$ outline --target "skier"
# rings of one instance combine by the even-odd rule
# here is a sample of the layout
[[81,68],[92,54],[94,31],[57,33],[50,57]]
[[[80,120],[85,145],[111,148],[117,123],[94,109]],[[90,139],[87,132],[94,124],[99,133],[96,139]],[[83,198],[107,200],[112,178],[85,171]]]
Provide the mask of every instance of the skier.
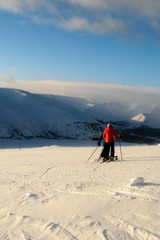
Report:
[[114,146],[115,138],[120,138],[120,135],[118,134],[116,134],[115,129],[114,131],[113,127],[111,123],[108,123],[106,128],[100,138],[98,142],[98,146],[100,146],[102,138],[104,142],[104,146],[100,156],[98,160],[109,161],[107,160],[113,161],[114,159]]

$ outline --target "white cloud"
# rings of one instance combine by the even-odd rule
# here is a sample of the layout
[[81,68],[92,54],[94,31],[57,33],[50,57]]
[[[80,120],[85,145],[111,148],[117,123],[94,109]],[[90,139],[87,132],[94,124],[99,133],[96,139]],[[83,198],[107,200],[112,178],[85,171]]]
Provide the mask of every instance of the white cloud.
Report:
[[21,13],[23,8],[23,4],[20,3],[20,0],[7,0],[9,1],[0,0],[0,8],[3,10],[9,11],[15,13],[19,13],[19,14]]
[[0,87],[6,86],[5,85],[7,82],[7,86],[9,84],[15,83],[14,77],[13,79],[11,76],[4,74],[6,75],[0,76]]
[[9,70],[14,72],[18,72],[17,68],[14,67],[10,67]]
[[47,23],[47,25],[50,24],[54,24],[55,22],[55,20],[51,18],[47,18],[40,16],[33,15],[31,18],[33,21],[34,22],[37,24],[41,25],[42,24],[46,25]]
[[84,30],[88,31],[92,33],[101,33],[99,34],[108,33],[124,33],[128,31],[127,28],[127,27],[124,23],[124,22],[118,19],[112,18],[111,16],[107,16],[106,18],[96,22],[89,22],[88,19],[84,18],[76,17],[72,17],[72,18],[68,20],[63,20],[60,24],[59,22],[59,27],[69,30]]
[[18,14],[22,14],[26,12],[31,12],[31,13],[35,11],[41,11],[39,12],[46,11],[54,14],[58,11],[57,10],[53,1],[49,0],[15,0],[11,0],[3,1],[5,0],[0,0],[0,9],[1,9],[12,12]]
[[107,8],[107,1],[105,0],[97,0],[99,1],[95,0],[68,0],[68,2],[74,5],[79,5],[85,8],[98,9],[102,9]]
[[126,85],[109,83],[81,82],[72,82],[50,81],[37,81],[33,82],[29,81],[16,81],[8,76],[5,78],[0,78],[0,87],[7,87],[20,89],[32,92],[33,93],[52,94],[57,95],[61,95],[73,97],[79,97],[89,99],[92,104],[95,101],[101,103],[112,101],[113,102],[117,102],[130,104],[134,108],[138,104],[145,105],[145,111],[149,111],[155,107],[160,105],[159,100],[160,92],[160,88]]
[[129,0],[131,1],[125,0],[98,0],[100,1],[94,0],[67,0],[73,5],[78,5],[84,8],[96,9],[97,11],[102,10],[106,12],[111,14],[115,14],[120,17],[127,16],[131,18],[134,16],[135,17],[142,18],[144,17],[150,19],[156,18],[160,19],[160,14],[159,16],[160,8],[160,1],[158,0],[151,0],[153,1],[147,0],[133,0],[135,1]]
[[153,21],[155,20],[151,21],[150,20],[150,25],[158,32],[160,33],[160,21],[155,21],[157,20]]
[[137,28],[137,36],[141,31],[141,27],[143,24],[150,28],[156,30],[160,23],[160,0],[136,0],[132,1],[124,0],[22,0],[11,0],[3,1],[5,0],[0,0],[0,9],[14,13],[23,15],[23,14],[38,24],[52,24],[65,29],[74,31],[75,30],[83,30],[88,31],[94,33],[120,33],[122,34],[134,31],[134,35]]

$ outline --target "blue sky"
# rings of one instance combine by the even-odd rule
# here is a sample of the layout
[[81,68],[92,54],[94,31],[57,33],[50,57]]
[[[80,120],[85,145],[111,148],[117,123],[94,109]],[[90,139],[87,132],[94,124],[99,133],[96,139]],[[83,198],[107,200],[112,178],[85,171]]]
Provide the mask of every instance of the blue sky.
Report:
[[0,0],[0,59],[0,80],[4,82],[15,81],[30,81],[49,80],[64,81],[97,82],[109,82],[121,84],[126,84],[147,86],[160,87],[160,14],[160,1],[154,0],[135,0],[133,1],[121,0],[40,0]]

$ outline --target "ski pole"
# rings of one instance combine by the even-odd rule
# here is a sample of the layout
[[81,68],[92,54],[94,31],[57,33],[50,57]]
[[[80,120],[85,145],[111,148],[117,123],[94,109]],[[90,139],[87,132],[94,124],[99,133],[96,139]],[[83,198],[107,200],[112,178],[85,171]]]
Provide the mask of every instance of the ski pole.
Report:
[[19,131],[19,148],[21,151],[21,131]]
[[95,152],[99,146],[96,147],[96,148],[88,159],[89,160]]
[[121,160],[123,160],[122,153],[121,144],[121,140],[119,140],[120,151],[121,155]]
[[121,145],[121,140],[123,136],[123,133],[122,135],[121,130],[119,130],[119,137],[120,135],[119,142],[120,150],[121,156],[121,160],[123,160],[122,152]]

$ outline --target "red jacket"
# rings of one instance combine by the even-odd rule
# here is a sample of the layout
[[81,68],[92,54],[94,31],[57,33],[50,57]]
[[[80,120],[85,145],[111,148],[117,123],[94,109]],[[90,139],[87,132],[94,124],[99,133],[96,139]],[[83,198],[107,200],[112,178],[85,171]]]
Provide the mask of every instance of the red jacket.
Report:
[[119,134],[118,136],[115,131],[112,127],[108,126],[108,128],[107,126],[103,133],[103,138],[105,142],[114,142],[115,141],[114,137],[119,138]]

